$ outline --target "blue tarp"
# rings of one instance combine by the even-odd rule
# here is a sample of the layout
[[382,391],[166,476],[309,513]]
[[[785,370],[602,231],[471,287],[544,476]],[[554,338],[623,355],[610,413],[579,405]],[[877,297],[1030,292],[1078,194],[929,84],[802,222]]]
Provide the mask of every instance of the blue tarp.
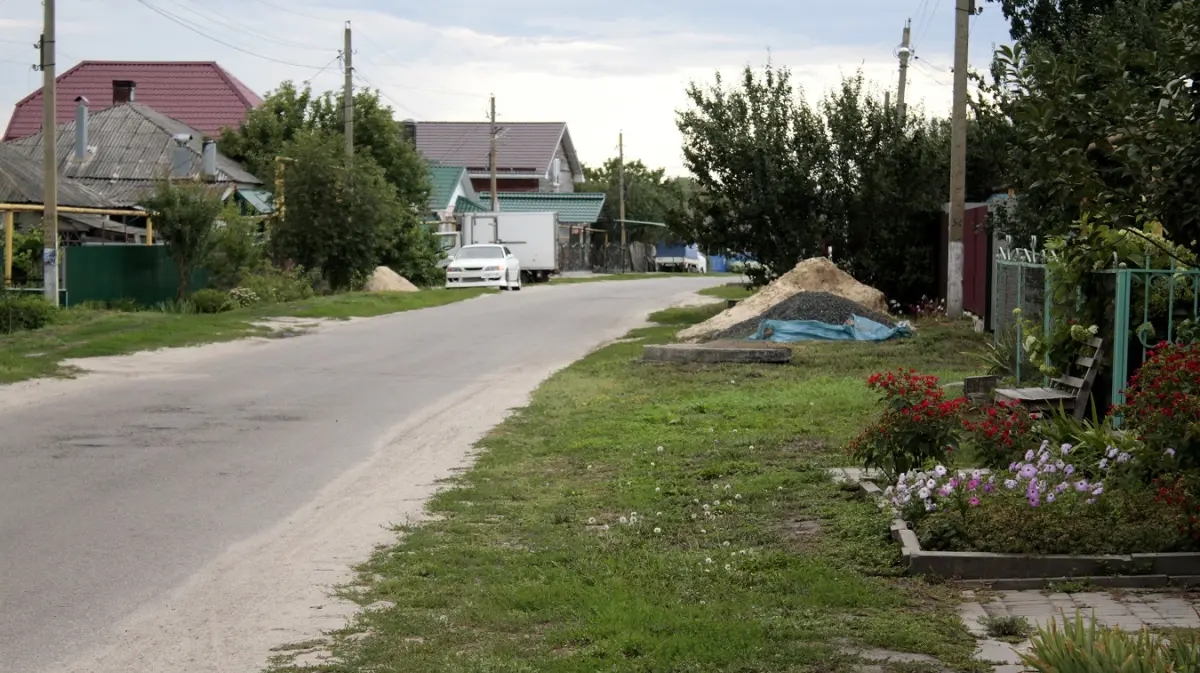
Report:
[[818,340],[872,341],[876,342],[885,341],[897,336],[907,336],[912,333],[908,322],[902,322],[893,328],[854,314],[847,323],[839,325],[825,323],[817,321],[795,321],[763,320],[757,332],[751,339],[782,343]]

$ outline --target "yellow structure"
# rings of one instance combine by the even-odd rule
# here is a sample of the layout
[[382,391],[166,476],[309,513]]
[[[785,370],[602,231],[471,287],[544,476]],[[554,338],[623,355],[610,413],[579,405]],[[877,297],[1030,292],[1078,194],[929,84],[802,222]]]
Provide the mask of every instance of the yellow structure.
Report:
[[[44,204],[0,204],[0,212],[3,212],[5,245],[4,264],[3,273],[4,287],[10,287],[12,283],[13,242],[14,234],[14,212],[44,212]],[[64,206],[60,206],[56,209],[61,213],[104,215],[148,216],[145,211],[128,209],[102,209]],[[148,245],[153,243],[152,223],[147,217],[147,232],[146,241]]]

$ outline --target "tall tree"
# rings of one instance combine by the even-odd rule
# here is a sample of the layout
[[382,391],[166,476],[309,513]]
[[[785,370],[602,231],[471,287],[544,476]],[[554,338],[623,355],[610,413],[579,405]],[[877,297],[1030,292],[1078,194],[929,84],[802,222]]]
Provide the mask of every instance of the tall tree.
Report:
[[281,261],[291,261],[310,269],[318,269],[334,289],[344,289],[354,286],[376,267],[385,251],[393,244],[398,233],[396,223],[404,219],[404,209],[381,167],[369,156],[357,157],[350,168],[346,166],[341,140],[335,136],[308,130],[297,135],[283,148],[295,161],[289,168],[285,185],[287,209],[284,221],[272,226],[269,244],[273,255]]
[[152,216],[155,229],[166,244],[178,273],[178,298],[183,299],[189,295],[189,281],[194,271],[203,261],[212,247],[216,222],[224,207],[219,194],[212,186],[202,183],[190,182],[182,183],[160,180],[153,194],[143,201],[143,205]]
[[[286,145],[303,133],[315,131],[342,137],[344,127],[341,118],[343,95],[327,92],[318,96],[308,87],[300,89],[288,80],[266,97],[262,105],[249,112],[244,123],[237,130],[227,129],[220,139],[221,150],[229,157],[245,164],[250,172],[271,184],[275,170],[275,157],[282,154]],[[371,156],[382,169],[387,180],[395,189],[402,203],[424,208],[429,189],[424,161],[404,136],[391,108],[382,103],[377,92],[365,88],[354,94],[355,129],[354,136],[356,152]]]
[[[682,205],[682,192],[676,180],[666,177],[664,169],[649,169],[640,160],[625,161],[624,176],[626,203],[626,219],[647,222],[666,223],[671,213]],[[612,232],[619,232],[619,213],[620,193],[619,158],[611,158],[598,168],[584,167],[585,182],[577,188],[582,192],[605,192],[606,199],[597,225]],[[652,227],[627,227],[631,240],[652,240],[660,234]]]
[[819,174],[829,155],[820,118],[796,93],[788,70],[767,65],[761,75],[747,66],[737,87],[726,87],[718,72],[713,86],[690,85],[686,91],[690,107],[678,113],[678,126],[684,138],[683,150],[685,165],[694,177],[698,195],[689,203],[691,214],[677,223],[677,233],[710,249],[750,254],[777,273],[790,268],[799,260],[818,253],[825,231],[822,219]]

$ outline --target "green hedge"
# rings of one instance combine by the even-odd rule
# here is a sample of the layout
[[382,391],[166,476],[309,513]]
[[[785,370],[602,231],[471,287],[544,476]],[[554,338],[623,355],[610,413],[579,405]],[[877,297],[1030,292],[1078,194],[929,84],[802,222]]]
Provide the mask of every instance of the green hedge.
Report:
[[39,296],[12,292],[0,292],[0,333],[7,334],[22,330],[31,330],[38,329],[46,325],[54,315],[55,308]]

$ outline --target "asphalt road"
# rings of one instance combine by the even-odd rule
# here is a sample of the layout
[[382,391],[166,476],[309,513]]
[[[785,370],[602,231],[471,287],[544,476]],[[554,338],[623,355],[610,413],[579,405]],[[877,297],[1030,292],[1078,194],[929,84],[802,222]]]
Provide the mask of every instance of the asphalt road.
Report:
[[[523,387],[639,323],[648,312],[683,300],[694,291],[721,282],[714,279],[674,278],[541,287],[436,308],[344,324],[299,337],[207,347],[162,362],[146,356],[121,359],[118,370],[32,389],[37,403],[14,404],[13,391],[0,388],[0,672],[42,673],[121,638],[113,629],[136,611],[159,602],[234,544],[270,529],[316,497],[321,489],[368,458],[388,432],[436,400],[446,399],[492,377],[516,406],[526,392],[502,385],[525,372]],[[470,396],[456,403],[465,417],[473,414]]]

